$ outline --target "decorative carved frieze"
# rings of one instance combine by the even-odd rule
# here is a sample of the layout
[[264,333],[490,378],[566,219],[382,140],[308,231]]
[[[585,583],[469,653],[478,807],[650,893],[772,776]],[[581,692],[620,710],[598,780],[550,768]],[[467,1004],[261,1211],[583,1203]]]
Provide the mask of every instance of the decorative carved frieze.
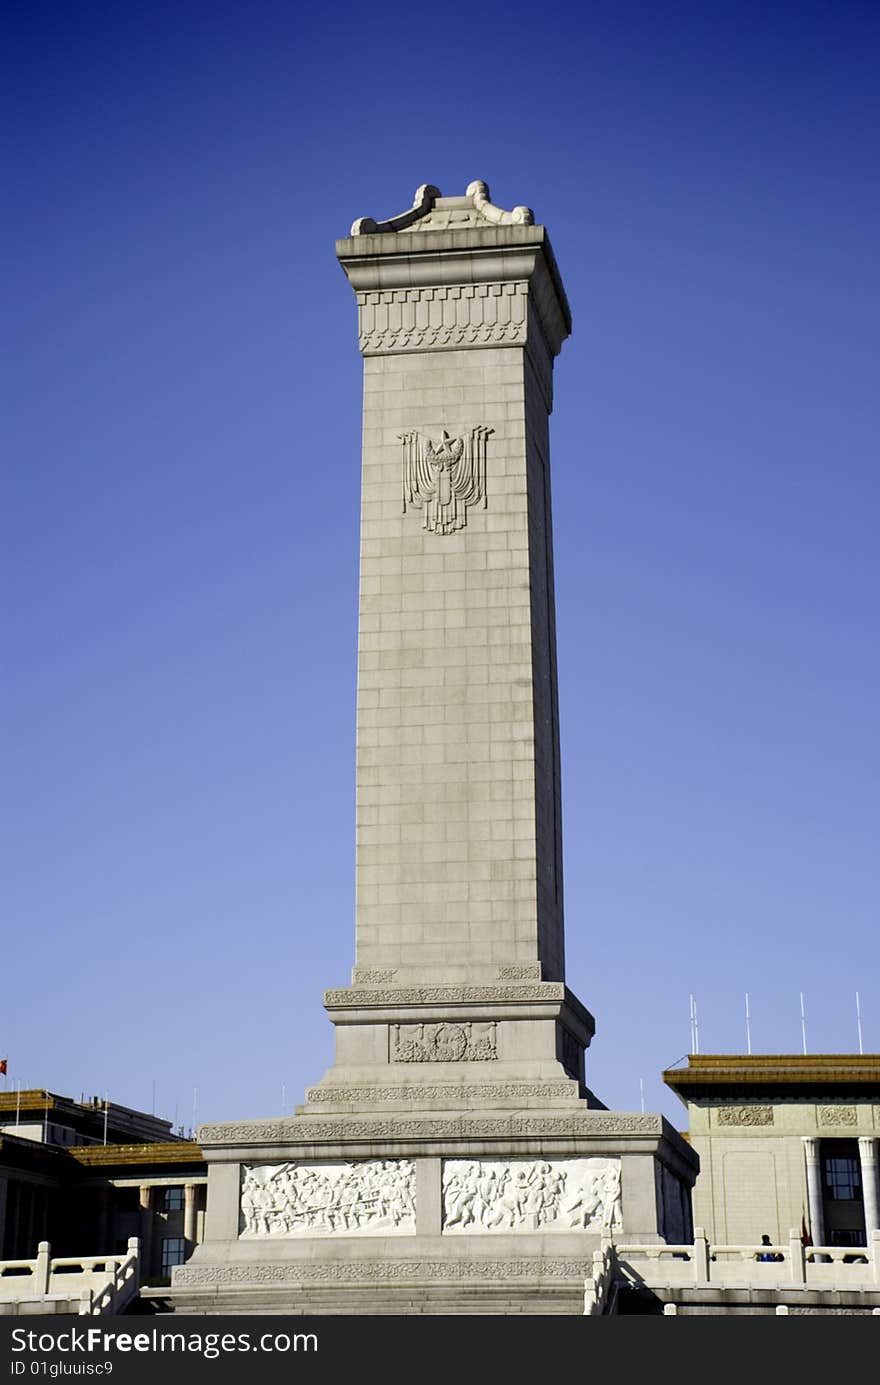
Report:
[[266,1263],[199,1267],[187,1265],[177,1268],[174,1275],[175,1286],[206,1286],[249,1283],[274,1283],[286,1285],[304,1282],[370,1282],[500,1280],[583,1280],[592,1269],[592,1258],[561,1258],[412,1260],[342,1261],[317,1262],[313,1260],[271,1264]]
[[746,1126],[751,1127],[772,1125],[774,1122],[773,1107],[769,1105],[734,1105],[717,1108],[717,1124],[724,1126]]
[[478,425],[465,436],[452,438],[444,428],[440,441],[435,442],[417,432],[408,432],[400,435],[403,451],[403,513],[409,506],[423,511],[422,527],[430,532],[446,536],[466,526],[469,506],[487,505],[486,451],[488,438],[494,430]]
[[541,980],[542,972],[542,966],[540,962],[525,964],[505,965],[498,967],[497,976],[499,980],[517,981],[526,980]]
[[621,1160],[614,1158],[588,1158],[580,1159],[483,1161],[446,1159],[443,1164],[443,1232],[482,1233],[496,1231],[561,1231],[582,1230],[610,1232],[621,1228],[620,1194]]
[[199,1143],[208,1146],[222,1145],[275,1144],[411,1139],[448,1139],[585,1137],[605,1135],[661,1135],[663,1119],[657,1115],[588,1111],[580,1115],[550,1117],[539,1115],[460,1115],[447,1118],[408,1116],[375,1119],[346,1116],[323,1120],[307,1115],[269,1122],[220,1123],[202,1126],[198,1133]]
[[324,1005],[329,1008],[374,1006],[452,1004],[499,1004],[522,1001],[560,1001],[566,998],[564,983],[548,982],[537,982],[530,985],[478,985],[408,987],[385,990],[332,989],[324,992]]
[[315,1087],[307,1090],[306,1096],[308,1104],[327,1103],[378,1105],[412,1102],[430,1102],[440,1106],[450,1103],[480,1101],[485,1105],[495,1101],[518,1101],[541,1100],[548,1103],[560,1101],[573,1101],[577,1099],[577,1088],[571,1083],[524,1083],[510,1082],[460,1085],[415,1085],[360,1087]]
[[488,1061],[497,1059],[496,1023],[487,1023],[468,1022],[460,1024],[454,1023],[391,1025],[391,1060],[397,1062],[455,1062]]
[[818,1107],[817,1113],[819,1126],[827,1126],[853,1127],[858,1124],[858,1116],[857,1107],[850,1105],[826,1105]]
[[356,985],[374,985],[392,982],[397,973],[397,968],[379,969],[369,969],[355,968],[352,981]]
[[378,1234],[389,1235],[415,1231],[415,1172],[413,1162],[407,1159],[330,1164],[282,1164],[253,1166],[245,1169],[241,1194],[242,1238]]
[[528,285],[525,280],[512,282],[361,291],[356,294],[359,307],[359,342],[361,350],[366,355],[401,351],[451,349],[471,345],[525,344],[528,325]]

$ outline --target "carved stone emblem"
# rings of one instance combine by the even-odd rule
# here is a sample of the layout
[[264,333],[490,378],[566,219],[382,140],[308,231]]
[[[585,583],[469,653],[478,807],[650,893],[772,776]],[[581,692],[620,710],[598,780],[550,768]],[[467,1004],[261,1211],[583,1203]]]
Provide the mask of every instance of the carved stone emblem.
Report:
[[412,1160],[402,1159],[353,1163],[302,1164],[288,1163],[247,1167],[244,1173],[240,1203],[242,1223],[241,1238],[413,1233],[415,1229],[415,1175]]
[[496,1022],[480,1022],[392,1025],[392,1062],[441,1062],[484,1061],[497,1059],[496,1034]]
[[403,512],[410,505],[423,511],[423,527],[431,533],[449,534],[466,526],[468,506],[479,504],[486,507],[486,455],[487,439],[494,430],[477,426],[465,437],[452,438],[444,428],[440,441],[435,442],[415,432],[400,434],[403,447]]
[[858,1116],[856,1108],[850,1105],[830,1106],[826,1105],[818,1107],[818,1123],[822,1126],[841,1126],[852,1127],[858,1125]]
[[488,1231],[609,1231],[622,1229],[620,1194],[621,1161],[616,1158],[585,1158],[581,1159],[488,1161],[445,1160],[443,1164],[443,1232],[448,1233],[484,1233]]
[[765,1126],[774,1124],[773,1107],[768,1105],[737,1105],[717,1108],[717,1121],[718,1125],[755,1126]]

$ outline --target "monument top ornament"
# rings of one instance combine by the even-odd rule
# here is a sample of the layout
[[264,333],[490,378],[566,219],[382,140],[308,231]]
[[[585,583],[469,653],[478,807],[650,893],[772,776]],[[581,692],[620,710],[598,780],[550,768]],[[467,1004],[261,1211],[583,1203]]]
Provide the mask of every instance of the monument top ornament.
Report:
[[535,224],[532,209],[520,205],[507,212],[491,203],[489,188],[485,181],[475,180],[468,185],[464,197],[443,197],[439,189],[431,184],[423,184],[416,190],[412,207],[404,212],[380,222],[368,217],[361,217],[352,224],[351,237],[409,231],[449,230],[479,228],[488,225],[508,225],[529,226]]

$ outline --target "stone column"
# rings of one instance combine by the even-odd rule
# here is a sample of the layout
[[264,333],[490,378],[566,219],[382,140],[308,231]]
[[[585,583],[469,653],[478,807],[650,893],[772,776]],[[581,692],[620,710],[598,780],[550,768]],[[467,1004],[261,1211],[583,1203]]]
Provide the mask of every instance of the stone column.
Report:
[[142,1274],[147,1277],[152,1271],[153,1235],[153,1202],[152,1198],[153,1190],[150,1185],[142,1185],[139,1190],[140,1220],[140,1242]]
[[0,1260],[4,1259],[6,1212],[8,1185],[8,1178],[5,1176],[0,1176]]
[[97,1223],[97,1249],[99,1253],[110,1253],[113,1249],[113,1236],[111,1226],[111,1198],[114,1190],[108,1187],[100,1190],[96,1193],[98,1214]]
[[495,984],[503,967],[521,979],[564,980],[561,825],[548,433],[553,361],[570,329],[569,308],[546,232],[524,207],[509,213],[491,206],[483,183],[470,185],[465,197],[443,198],[430,188],[407,224],[360,221],[336,250],[359,301],[359,343],[365,360],[358,694],[356,975],[392,971],[394,984]]
[[878,1174],[877,1139],[867,1136],[863,1136],[858,1138],[860,1158],[866,1233],[866,1243],[870,1243],[871,1232],[880,1229],[880,1194],[878,1194]]
[[803,1137],[806,1166],[806,1172],[810,1228],[813,1245],[824,1245],[825,1235],[820,1155],[820,1142],[818,1138]]
[[197,1224],[197,1208],[198,1184],[187,1183],[184,1187],[184,1237],[187,1244],[187,1256],[190,1254],[196,1243]]

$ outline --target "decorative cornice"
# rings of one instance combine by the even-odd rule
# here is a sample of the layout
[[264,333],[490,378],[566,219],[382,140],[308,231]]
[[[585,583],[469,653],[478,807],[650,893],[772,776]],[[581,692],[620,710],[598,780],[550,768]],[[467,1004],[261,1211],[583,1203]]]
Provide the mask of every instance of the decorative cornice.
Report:
[[495,1101],[517,1101],[542,1100],[546,1102],[573,1101],[578,1098],[577,1083],[572,1082],[546,1083],[476,1083],[464,1085],[422,1085],[331,1087],[317,1086],[306,1091],[307,1104],[329,1103],[359,1105],[386,1105],[430,1102],[440,1105],[479,1101],[486,1105]]
[[514,985],[504,984],[390,988],[385,990],[350,988],[329,990],[324,993],[325,1008],[379,1008],[406,1006],[443,1006],[545,1002],[561,1002],[567,998],[564,982],[536,982],[532,984]]
[[666,1085],[685,1099],[691,1094],[711,1095],[714,1089],[733,1086],[760,1089],[791,1086],[880,1086],[880,1055],[829,1054],[825,1055],[689,1055],[687,1068],[665,1070],[662,1075]]
[[80,1164],[86,1166],[133,1165],[174,1165],[184,1163],[204,1163],[204,1153],[196,1142],[182,1141],[175,1143],[148,1143],[132,1145],[99,1145],[68,1148],[67,1153]]
[[366,1118],[345,1116],[322,1120],[306,1115],[272,1121],[260,1121],[206,1125],[199,1129],[199,1142],[203,1147],[265,1145],[284,1147],[314,1143],[333,1143],[422,1140],[439,1141],[515,1139],[643,1135],[663,1134],[663,1118],[658,1115],[588,1111],[578,1115],[556,1116],[528,1115],[458,1115],[444,1118],[415,1116]]
[[359,321],[359,346],[364,355],[448,349],[477,345],[522,345],[526,342],[528,319],[528,283],[525,279],[511,282],[491,282],[358,291]]

